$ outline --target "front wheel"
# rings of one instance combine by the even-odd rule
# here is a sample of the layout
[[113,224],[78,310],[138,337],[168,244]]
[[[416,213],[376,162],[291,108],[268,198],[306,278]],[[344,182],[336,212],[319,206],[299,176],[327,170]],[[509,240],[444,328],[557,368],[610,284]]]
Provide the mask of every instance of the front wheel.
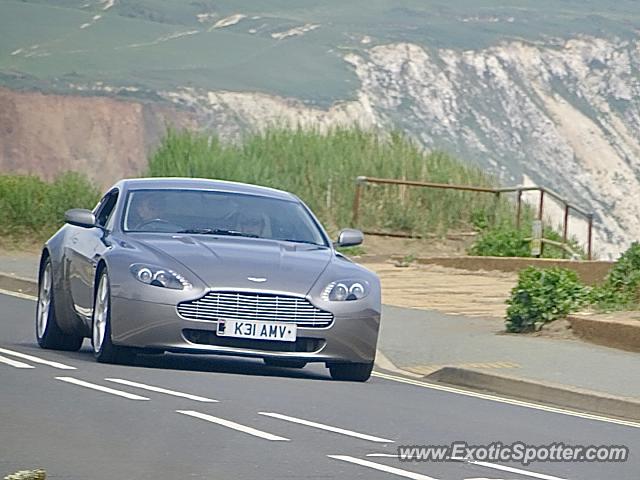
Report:
[[40,272],[39,279],[38,298],[36,310],[36,336],[38,344],[42,348],[69,351],[76,351],[81,348],[84,338],[80,336],[65,333],[58,325],[55,312],[52,263],[50,258],[47,257]]
[[347,381],[365,382],[370,378],[374,365],[372,361],[371,363],[359,363],[337,364],[329,364],[328,366],[332,380]]
[[107,271],[103,270],[100,274],[98,285],[95,291],[92,327],[92,342],[94,354],[97,361],[103,363],[131,363],[135,358],[135,353],[131,350],[124,347],[117,346],[112,343],[111,336],[111,308],[110,285]]

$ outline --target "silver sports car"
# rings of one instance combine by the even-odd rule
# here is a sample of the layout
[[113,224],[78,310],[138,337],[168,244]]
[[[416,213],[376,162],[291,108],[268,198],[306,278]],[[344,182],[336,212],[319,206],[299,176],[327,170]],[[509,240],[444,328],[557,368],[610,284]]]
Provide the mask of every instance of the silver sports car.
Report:
[[333,246],[350,246],[362,243],[362,232],[345,228],[333,244],[315,216],[299,198],[287,192],[252,185],[201,179],[123,179],[109,190],[94,210],[72,209],[65,214],[66,224],[45,243],[40,263],[36,332],[38,344],[45,349],[78,350],[86,336],[91,338],[96,359],[101,362],[128,362],[138,353],[181,352],[259,357],[268,365],[302,368],[309,362],[325,362],[333,379],[365,381],[370,377],[375,356],[381,309],[380,283],[376,275],[337,252]]

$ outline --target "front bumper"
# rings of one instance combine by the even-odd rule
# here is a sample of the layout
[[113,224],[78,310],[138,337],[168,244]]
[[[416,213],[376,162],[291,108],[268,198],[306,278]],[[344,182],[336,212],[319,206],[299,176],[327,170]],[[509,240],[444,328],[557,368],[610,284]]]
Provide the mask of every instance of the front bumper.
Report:
[[297,359],[309,362],[342,363],[354,362],[361,363],[372,362],[375,356],[381,313],[369,308],[347,313],[334,313],[334,322],[327,328],[297,327],[297,342],[287,342],[243,339],[216,336],[217,322],[188,320],[178,314],[176,306],[114,296],[111,303],[111,327],[113,344],[163,351],[191,353],[214,354],[266,358]]

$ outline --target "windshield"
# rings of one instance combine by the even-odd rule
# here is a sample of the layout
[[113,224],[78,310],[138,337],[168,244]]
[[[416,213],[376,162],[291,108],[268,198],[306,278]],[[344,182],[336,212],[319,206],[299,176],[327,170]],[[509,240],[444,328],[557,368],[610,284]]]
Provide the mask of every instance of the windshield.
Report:
[[226,192],[194,190],[162,189],[160,190],[137,190],[129,193],[123,219],[123,230],[130,232],[156,232],[224,235],[282,240],[328,246],[317,224],[301,203],[298,202],[258,196]]

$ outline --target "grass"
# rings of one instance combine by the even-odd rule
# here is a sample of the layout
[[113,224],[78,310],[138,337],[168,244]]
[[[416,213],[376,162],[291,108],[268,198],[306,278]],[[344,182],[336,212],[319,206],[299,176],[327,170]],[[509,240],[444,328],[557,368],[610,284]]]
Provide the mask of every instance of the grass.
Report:
[[383,136],[357,129],[337,128],[325,134],[315,131],[296,129],[273,128],[261,133],[250,134],[239,144],[223,144],[216,136],[197,133],[170,131],[149,162],[149,176],[183,176],[212,178],[264,185],[292,192],[304,200],[332,232],[346,226],[413,233],[445,233],[450,230],[472,229],[472,218],[480,213],[502,216],[514,207],[505,201],[495,203],[493,195],[391,186],[367,186],[362,194],[359,223],[352,226],[352,209],[355,187],[354,180],[359,175],[473,185],[496,185],[496,179],[477,168],[465,165],[443,152],[426,153],[412,141],[397,133]]
[[[498,180],[475,167],[466,165],[444,152],[426,153],[410,139],[397,133],[383,135],[354,128],[337,128],[325,133],[312,130],[272,128],[261,133],[248,134],[239,144],[223,143],[215,135],[170,130],[149,161],[147,176],[177,176],[211,178],[263,185],[292,192],[308,204],[334,237],[340,228],[348,227],[434,237],[442,236],[453,231],[479,231],[481,244],[473,253],[483,255],[527,255],[530,247],[516,238],[525,237],[533,217],[533,211],[525,206],[522,216],[523,230],[515,235],[515,205],[506,198],[497,198],[492,194],[395,186],[367,185],[362,192],[357,225],[353,220],[353,205],[356,177],[362,175],[373,177],[396,178],[466,185],[496,186]],[[8,246],[38,243],[47,238],[62,224],[64,213],[68,208],[93,208],[100,194],[86,177],[68,172],[49,184],[33,176],[11,175],[0,176],[0,245]],[[345,250],[350,255],[362,254],[364,250],[359,247]],[[547,227],[545,237],[557,238],[558,234]],[[559,256],[559,252],[547,248],[545,256]]]
[[34,176],[14,175],[0,175],[0,236],[3,240],[3,246],[12,246],[18,243],[25,243],[29,245],[42,241],[54,233],[62,224],[65,211],[71,208],[93,208],[97,202],[99,195],[98,191],[85,177],[75,173],[68,173],[60,176],[50,183],[44,181]]
[[[203,0],[188,2],[181,0],[131,0],[119,2],[105,12],[101,3],[72,0],[3,0],[0,4],[0,30],[3,35],[0,45],[0,72],[21,74],[49,87],[64,90],[68,82],[79,83],[106,82],[115,86],[138,86],[143,89],[170,90],[186,86],[212,90],[246,90],[272,93],[327,105],[337,100],[354,98],[358,85],[356,74],[343,60],[344,53],[350,51],[366,55],[365,50],[374,45],[409,42],[427,47],[464,50],[483,48],[505,40],[522,39],[536,42],[582,35],[612,36],[618,38],[633,38],[640,15],[635,0],[606,1],[602,0],[514,0],[510,1],[444,0],[390,2],[386,0],[328,0],[323,2],[270,0],[263,2],[244,0]],[[203,13],[215,13],[213,22],[238,12],[247,16],[235,25],[209,31],[212,22],[201,24],[196,17]],[[318,29],[301,36],[279,41],[270,35],[306,24],[321,25]],[[168,35],[197,29],[197,34],[162,42],[155,41]],[[102,16],[88,28],[79,28],[96,15]],[[370,45],[360,43],[365,34],[373,39]],[[14,84],[1,76],[0,80],[10,85]],[[11,55],[21,48],[23,53]]]

